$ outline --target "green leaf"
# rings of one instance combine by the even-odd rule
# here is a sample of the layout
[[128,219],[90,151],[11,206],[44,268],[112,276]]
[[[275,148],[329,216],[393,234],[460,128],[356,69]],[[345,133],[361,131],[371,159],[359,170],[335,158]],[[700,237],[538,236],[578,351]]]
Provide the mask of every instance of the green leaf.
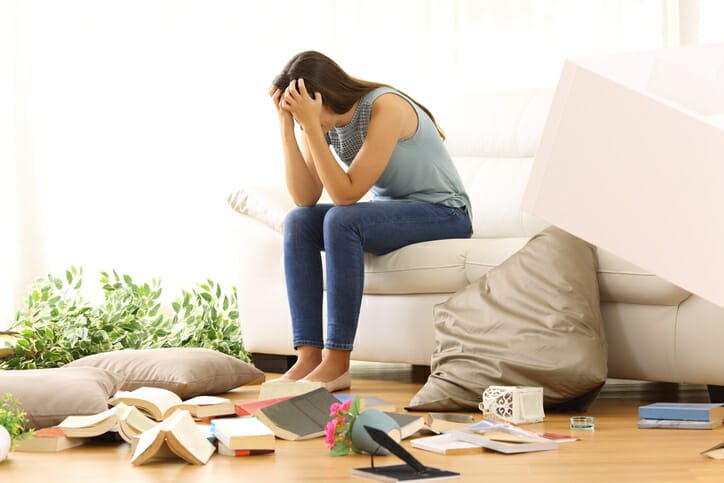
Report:
[[332,449],[331,447],[330,454],[333,456],[343,456],[349,454],[351,448],[348,442],[346,441],[340,441],[336,442]]
[[120,275],[114,268],[111,279],[108,272],[100,272],[99,282],[105,297],[98,305],[84,300],[80,292],[83,269],[72,266],[63,273],[68,286],[64,288],[64,281],[50,274],[32,284],[24,300],[26,304],[16,312],[13,329],[19,332],[14,354],[2,361],[2,369],[25,369],[60,366],[85,355],[124,348],[142,348],[191,346],[212,348],[246,361],[250,358],[243,345],[236,307],[236,288],[232,287],[230,293],[225,294],[220,285],[209,279],[204,282],[205,290],[183,290],[171,303],[174,313],[169,316],[164,315],[159,300],[162,290],[157,279],[135,285],[129,275]]
[[354,416],[355,416],[359,415],[360,411],[360,402],[361,400],[359,396],[355,396],[352,401],[350,405],[349,413]]

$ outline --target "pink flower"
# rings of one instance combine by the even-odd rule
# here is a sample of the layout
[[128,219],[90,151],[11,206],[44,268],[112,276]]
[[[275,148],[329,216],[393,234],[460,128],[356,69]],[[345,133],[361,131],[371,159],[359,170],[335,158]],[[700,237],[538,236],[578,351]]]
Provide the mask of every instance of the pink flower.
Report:
[[336,402],[330,405],[330,416],[333,418],[325,425],[325,444],[330,449],[333,456],[347,455],[352,448],[351,435],[350,429],[354,421],[359,414],[359,409],[360,399],[357,395],[354,399],[342,403]]
[[330,409],[330,416],[336,416],[343,407],[344,406],[340,403],[336,402],[331,404]]
[[335,433],[338,420],[336,418],[331,420],[326,424],[325,429],[325,442],[328,448],[333,448],[335,444]]

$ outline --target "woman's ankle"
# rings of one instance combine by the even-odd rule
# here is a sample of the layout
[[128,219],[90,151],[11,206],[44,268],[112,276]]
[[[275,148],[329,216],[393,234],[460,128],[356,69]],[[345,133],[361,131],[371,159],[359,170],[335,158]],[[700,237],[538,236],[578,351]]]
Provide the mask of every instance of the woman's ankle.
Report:
[[350,351],[327,349],[324,352],[323,360],[304,378],[314,381],[328,382],[338,378],[349,371],[350,361]]
[[282,377],[286,379],[298,380],[304,378],[322,363],[322,349],[311,347],[299,347],[297,350],[297,360],[293,365]]

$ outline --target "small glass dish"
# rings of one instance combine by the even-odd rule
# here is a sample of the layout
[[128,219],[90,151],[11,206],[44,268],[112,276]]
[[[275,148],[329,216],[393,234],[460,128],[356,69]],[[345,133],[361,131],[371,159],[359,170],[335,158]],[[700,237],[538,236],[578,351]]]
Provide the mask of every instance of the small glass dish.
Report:
[[576,416],[570,418],[570,430],[595,430],[595,418],[592,416]]

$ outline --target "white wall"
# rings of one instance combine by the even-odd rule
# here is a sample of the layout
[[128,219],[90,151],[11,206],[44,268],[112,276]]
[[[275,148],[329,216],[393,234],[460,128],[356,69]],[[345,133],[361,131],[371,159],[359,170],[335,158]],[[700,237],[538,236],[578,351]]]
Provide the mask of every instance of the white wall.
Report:
[[167,297],[208,277],[230,285],[234,279],[227,262],[231,251],[228,229],[233,216],[224,199],[230,190],[246,182],[267,182],[280,176],[282,163],[274,112],[266,94],[269,83],[287,60],[298,51],[317,48],[334,58],[352,75],[397,85],[435,111],[449,93],[477,89],[554,86],[565,57],[658,47],[663,44],[663,12],[661,0],[498,0],[322,0],[298,1],[174,0],[9,0],[0,7],[0,98],[11,110],[0,109],[1,202],[0,229],[4,240],[0,250],[0,327],[5,326],[31,280],[48,272],[59,274],[71,264],[84,266],[88,285],[96,281],[98,271],[114,268],[138,279],[161,277]]

